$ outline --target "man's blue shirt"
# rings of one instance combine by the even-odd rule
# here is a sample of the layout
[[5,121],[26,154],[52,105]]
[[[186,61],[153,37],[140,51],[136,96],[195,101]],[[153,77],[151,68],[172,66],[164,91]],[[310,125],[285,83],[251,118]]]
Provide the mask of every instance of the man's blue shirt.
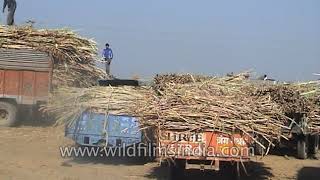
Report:
[[112,48],[105,48],[103,51],[103,57],[109,59],[113,59],[113,53],[111,49]]

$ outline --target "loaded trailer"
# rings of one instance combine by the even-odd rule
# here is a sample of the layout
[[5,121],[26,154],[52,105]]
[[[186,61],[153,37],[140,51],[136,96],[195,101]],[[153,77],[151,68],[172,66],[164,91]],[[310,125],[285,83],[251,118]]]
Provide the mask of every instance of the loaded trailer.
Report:
[[210,170],[219,171],[221,164],[235,164],[237,172],[234,174],[240,176],[240,168],[243,167],[245,172],[245,163],[250,161],[250,157],[254,155],[253,141],[249,136],[239,133],[229,134],[213,131],[191,132],[167,131],[160,131],[159,140],[159,148],[158,155],[162,163],[163,162],[169,162],[172,178],[183,178],[185,169]]
[[[288,121],[286,125],[281,129],[282,136],[279,141],[275,144],[274,148],[278,150],[284,148],[288,148],[295,151],[295,157],[299,159],[306,159],[311,156],[313,156],[318,153],[319,149],[320,138],[319,140],[320,129],[311,129],[308,125],[308,120],[306,115],[302,113],[296,113],[292,115],[293,119]],[[264,149],[260,146],[256,146],[255,150],[255,154],[259,155],[263,155],[266,153],[266,149]],[[258,136],[257,139],[260,143],[266,147],[270,144],[263,139],[263,138]]]
[[[23,112],[32,115],[36,113],[40,104],[45,103],[48,99],[51,86],[51,81],[53,65],[52,57],[48,54],[32,50],[0,49],[0,126],[14,126],[21,117],[17,116]],[[28,118],[25,115],[24,118]]]

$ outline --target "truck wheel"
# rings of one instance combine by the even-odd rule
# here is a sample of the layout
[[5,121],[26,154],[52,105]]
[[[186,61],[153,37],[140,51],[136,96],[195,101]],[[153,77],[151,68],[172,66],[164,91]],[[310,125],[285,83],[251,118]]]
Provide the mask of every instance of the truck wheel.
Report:
[[304,138],[299,138],[297,142],[297,157],[300,159],[306,159],[308,155],[308,149],[307,147],[308,141],[307,137],[302,137]]
[[0,126],[5,127],[10,127],[14,126],[17,120],[17,107],[14,105],[10,103],[6,102],[1,102],[0,100]]
[[310,137],[310,141],[309,150],[311,154],[316,154],[318,152],[319,146],[319,135],[317,134],[315,135],[311,135]]
[[170,177],[171,175],[170,179],[174,180],[179,179],[184,179],[185,174],[183,173],[185,173],[185,169],[186,161],[184,160],[175,160],[175,164],[171,164],[170,169]]

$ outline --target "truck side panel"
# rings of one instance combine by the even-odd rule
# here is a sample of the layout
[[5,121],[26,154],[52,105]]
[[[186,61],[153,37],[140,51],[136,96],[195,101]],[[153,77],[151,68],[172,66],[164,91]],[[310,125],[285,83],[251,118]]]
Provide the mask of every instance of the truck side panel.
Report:
[[41,98],[43,98],[47,99],[48,97],[48,93],[50,90],[50,83],[51,85],[50,78],[48,77],[52,76],[48,73],[50,72],[36,72],[35,77],[36,86],[35,87],[35,96],[39,98],[37,99],[41,100]]
[[225,161],[231,161],[248,160],[252,150],[250,147],[252,140],[248,137],[244,135],[236,134],[229,135],[217,132],[208,132],[194,133],[186,132],[164,131],[160,131],[160,150],[159,154],[165,158],[170,158],[174,157],[180,159],[186,159],[209,160],[214,160],[219,158]]
[[[34,94],[35,96],[34,89],[35,89],[34,86],[36,82],[35,81],[35,74],[34,72],[22,71],[21,74],[21,88],[21,94],[22,102],[32,102],[33,105]],[[26,104],[30,104],[32,103],[28,103]]]
[[2,97],[15,98],[19,95],[19,90],[20,76],[19,72],[11,70],[2,70],[2,74],[3,78],[1,78],[2,89],[1,93]]
[[0,98],[14,98],[18,104],[30,104],[28,105],[34,104],[38,101],[46,101],[48,97],[49,85],[50,84],[49,77],[49,72],[22,71],[8,70],[0,70]]
[[4,70],[0,70],[0,97],[3,96],[4,92],[4,84],[3,86],[4,82]]
[[8,49],[0,49],[0,98],[6,98],[15,99],[18,104],[27,105],[33,105],[40,101],[47,101],[49,92],[51,86],[52,64],[52,59],[49,54],[26,49],[22,50]]

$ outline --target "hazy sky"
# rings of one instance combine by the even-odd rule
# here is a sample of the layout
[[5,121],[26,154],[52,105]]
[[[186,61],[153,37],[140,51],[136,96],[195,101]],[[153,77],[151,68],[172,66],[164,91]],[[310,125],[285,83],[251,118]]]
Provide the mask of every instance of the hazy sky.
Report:
[[[78,31],[83,35],[94,38],[99,44],[100,49],[107,42],[111,43],[115,56],[112,67],[113,74],[120,77],[129,77],[136,74],[142,77],[151,77],[154,73],[177,72],[185,72],[207,74],[222,74],[233,71],[235,72],[250,69],[260,73],[266,73],[275,78],[283,80],[293,80],[316,79],[311,73],[320,72],[320,0],[197,0],[86,0],[17,0],[18,6],[16,17],[17,24],[21,24],[27,20],[32,19],[36,21],[38,26],[54,28],[69,27]],[[4,22],[4,16],[1,14],[1,22]]]

